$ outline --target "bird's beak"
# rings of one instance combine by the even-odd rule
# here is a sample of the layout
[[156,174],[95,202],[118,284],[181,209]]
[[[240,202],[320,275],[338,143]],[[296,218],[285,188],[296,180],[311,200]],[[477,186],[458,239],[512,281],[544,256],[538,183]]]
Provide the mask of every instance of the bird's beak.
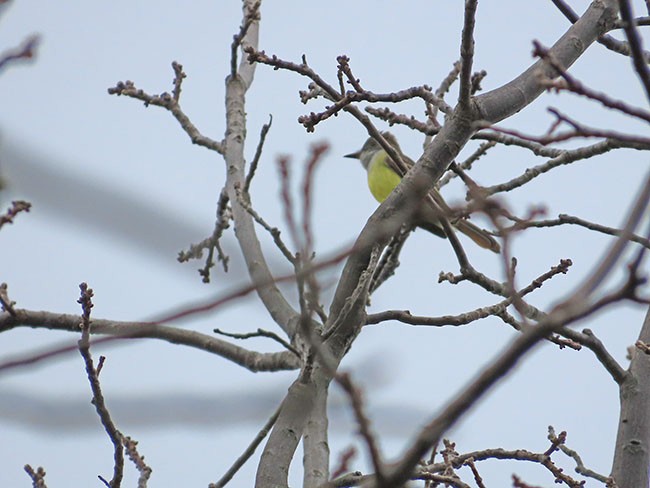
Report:
[[345,155],[344,157],[348,158],[359,159],[360,159],[361,151],[361,150],[356,151],[356,152]]

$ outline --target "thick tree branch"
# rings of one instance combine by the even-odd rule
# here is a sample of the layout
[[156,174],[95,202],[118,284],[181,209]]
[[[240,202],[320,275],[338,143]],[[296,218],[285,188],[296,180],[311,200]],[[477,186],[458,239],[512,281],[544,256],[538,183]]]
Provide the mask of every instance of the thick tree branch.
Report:
[[[254,222],[250,214],[241,204],[237,196],[238,189],[244,188],[246,184],[244,145],[246,138],[246,93],[253,80],[255,70],[255,66],[242,57],[236,75],[228,77],[226,81],[226,122],[225,157],[227,168],[227,176],[226,187],[232,208],[235,225],[235,232],[252,280],[255,285],[258,295],[273,319],[290,337],[294,335],[299,316],[282,294],[274,281],[255,231]],[[257,46],[259,34],[258,2],[247,0],[243,2],[244,18],[242,25],[249,24],[241,41],[242,49],[253,49]],[[257,18],[249,23],[245,19],[252,15]]]
[[[158,339],[175,344],[185,345],[218,355],[248,369],[253,372],[295,369],[299,367],[299,361],[291,352],[271,353],[261,353],[248,350],[202,333],[154,323],[138,322],[125,322],[97,319],[93,319],[92,334],[108,335],[113,337],[94,340],[90,344],[95,344],[118,339],[145,338]],[[16,309],[14,316],[7,314],[0,314],[0,332],[19,327],[41,328],[74,332],[79,332],[79,315],[74,315]],[[0,372],[18,365],[29,364],[57,355],[70,352],[77,348],[72,343],[70,346],[53,350],[48,349],[42,353],[31,353],[21,360],[9,360],[0,364]]]
[[[624,380],[620,386],[620,414],[612,472],[612,476],[616,481],[619,488],[633,488],[649,485],[650,445],[650,392],[650,356],[646,350],[636,347],[632,351],[632,360]],[[639,337],[639,342],[645,344],[650,343],[650,308],[644,321]]]

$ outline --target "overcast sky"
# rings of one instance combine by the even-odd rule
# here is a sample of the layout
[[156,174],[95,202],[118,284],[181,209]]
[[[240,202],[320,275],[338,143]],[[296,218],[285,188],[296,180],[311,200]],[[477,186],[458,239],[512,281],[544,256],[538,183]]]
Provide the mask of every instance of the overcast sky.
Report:
[[[0,50],[15,46],[33,32],[42,37],[35,59],[1,71],[0,172],[8,187],[0,193],[2,209],[18,198],[33,202],[33,210],[0,231],[0,278],[19,307],[77,314],[78,283],[86,280],[95,292],[94,317],[128,320],[144,319],[247,282],[231,229],[225,241],[232,258],[231,273],[215,270],[212,284],[204,285],[195,270],[203,263],[178,264],[176,253],[210,234],[225,173],[222,157],[191,144],[169,112],[106,92],[119,81],[130,80],[151,94],[172,90],[172,60],[182,63],[187,74],[181,100],[184,110],[204,134],[220,141],[224,133],[224,80],[229,70],[230,43],[242,20],[239,1],[151,2],[41,2],[25,0],[3,7],[0,29]],[[94,350],[108,356],[101,378],[108,405],[122,431],[136,439],[153,471],[150,486],[204,486],[220,477],[273,412],[296,373],[252,374],[218,357],[154,340]],[[297,62],[302,54],[327,80],[336,83],[336,55],[347,54],[364,87],[376,92],[394,91],[421,84],[438,85],[458,57],[463,2],[362,0],[318,2],[265,2],[262,7],[260,49]],[[546,426],[568,431],[568,443],[594,471],[609,473],[618,417],[618,389],[589,351],[574,352],[543,343],[449,434],[461,451],[492,447],[546,450]],[[493,317],[462,328],[430,329],[390,323],[365,329],[342,364],[364,387],[369,411],[387,456],[397,456],[425,421],[515,337],[515,332]],[[291,154],[295,181],[302,180],[303,163],[313,141],[328,141],[332,147],[316,174],[314,220],[316,252],[322,257],[352,243],[375,208],[361,165],[342,156],[362,146],[366,131],[345,113],[322,124],[310,135],[296,122],[299,115],[322,109],[322,100],[305,107],[297,95],[308,83],[294,74],[259,66],[247,102],[249,159],[254,153],[260,127],[274,117],[252,192],[253,203],[272,225],[284,228],[275,161],[278,155]],[[81,358],[76,354],[0,376],[0,486],[30,486],[22,465],[44,466],[49,486],[95,486],[97,474],[110,478],[113,448],[95,416]],[[647,170],[647,154],[621,151],[559,169],[505,198],[515,213],[544,203],[550,216],[566,213],[618,227]],[[549,0],[483,0],[477,14],[475,70],[487,70],[484,91],[503,85],[530,65],[533,38],[550,46],[569,26]],[[437,284],[438,272],[459,271],[449,244],[419,230],[407,242],[397,274],[374,295],[370,310],[407,309],[420,316],[453,314],[499,301],[470,285]],[[601,256],[610,240],[579,229],[531,230],[514,242],[521,286],[567,257],[575,262],[568,276],[557,277],[529,298],[534,305],[545,308],[564,298]],[[545,95],[502,126],[541,135],[553,121],[546,108],[553,105],[590,126],[641,133],[640,125],[571,95]],[[572,73],[594,88],[643,107],[647,104],[628,60],[596,44],[572,67]],[[593,329],[625,367],[626,348],[634,342],[646,310],[628,304],[577,325]],[[211,314],[179,325],[209,333],[216,327],[235,332],[275,327],[259,303],[253,298],[233,302]],[[516,148],[496,148],[476,166],[473,177],[484,186],[505,181],[544,161]],[[22,329],[2,334],[0,360],[78,339],[68,334]],[[331,462],[349,445],[362,446],[333,387]],[[492,463],[478,467],[492,486],[507,486],[513,471],[525,475],[527,482],[551,484],[551,477],[527,466]],[[467,245],[473,265],[497,279],[503,279],[497,255]],[[415,159],[421,154],[422,137],[405,129],[394,128],[405,152]],[[250,486],[256,463],[253,459],[234,480],[232,486]],[[326,309],[340,267],[323,274]],[[290,269],[264,235],[276,273]],[[457,183],[444,190],[449,202],[462,202],[464,190]],[[413,102],[395,109],[422,118],[422,106]],[[247,347],[277,351],[277,345],[255,339]],[[587,1],[570,1],[575,11],[583,12]],[[126,486],[134,486],[135,472],[129,465]],[[365,453],[354,467],[367,468]],[[639,16],[644,2],[635,2]]]

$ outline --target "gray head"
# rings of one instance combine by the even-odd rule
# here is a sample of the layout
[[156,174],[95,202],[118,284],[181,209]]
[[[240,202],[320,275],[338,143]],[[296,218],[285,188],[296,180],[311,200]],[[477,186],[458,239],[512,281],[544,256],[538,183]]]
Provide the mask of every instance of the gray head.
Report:
[[[374,138],[369,137],[360,150],[346,155],[343,157],[359,159],[364,167],[366,170],[375,153],[383,148],[381,146]],[[382,135],[387,142],[398,151],[401,151],[398,143],[394,135],[389,132],[382,132]]]

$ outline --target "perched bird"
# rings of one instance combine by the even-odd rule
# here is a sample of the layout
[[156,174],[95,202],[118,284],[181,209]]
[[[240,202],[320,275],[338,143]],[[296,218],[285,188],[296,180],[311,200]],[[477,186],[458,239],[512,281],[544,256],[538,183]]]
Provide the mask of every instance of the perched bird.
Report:
[[[369,188],[373,196],[380,203],[384,201],[401,180],[401,172],[399,168],[375,139],[369,138],[359,151],[347,155],[344,157],[358,159],[366,170]],[[446,235],[438,217],[441,214],[450,216],[453,212],[436,189],[432,189],[429,194],[431,198],[424,202],[421,207],[416,213],[413,221],[415,226],[420,227],[444,239]],[[489,234],[469,221],[461,219],[452,223],[456,229],[470,238],[479,246],[490,250],[496,253],[500,253],[500,244]],[[394,135],[388,132],[383,132],[383,137],[400,155],[403,161],[409,169],[415,164],[412,160],[403,154]]]

